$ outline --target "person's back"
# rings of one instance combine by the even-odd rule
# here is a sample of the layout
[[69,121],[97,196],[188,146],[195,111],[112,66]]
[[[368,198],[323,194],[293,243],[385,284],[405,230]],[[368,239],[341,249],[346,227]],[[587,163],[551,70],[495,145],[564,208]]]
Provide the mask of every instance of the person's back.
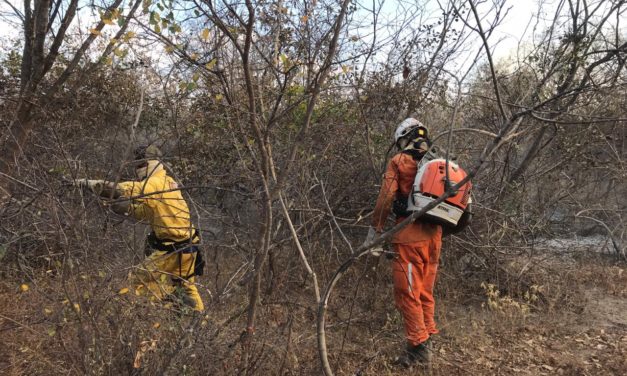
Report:
[[[391,210],[391,204],[396,199],[406,199],[411,192],[414,181],[417,171],[417,162],[411,154],[404,152],[399,152],[390,161],[387,168],[373,214],[373,226],[378,232],[382,231],[386,220]],[[440,226],[423,222],[419,220],[409,224],[395,234],[392,239],[392,243],[399,243],[404,244],[429,239],[442,230]],[[405,216],[397,216],[396,223],[400,222],[406,218]]]
[[189,209],[176,182],[169,176],[164,168],[158,165],[145,180],[137,182],[123,182],[118,184],[123,196],[133,198],[129,213],[139,220],[147,221],[158,239],[168,239],[178,242],[192,237],[194,229],[191,223]]

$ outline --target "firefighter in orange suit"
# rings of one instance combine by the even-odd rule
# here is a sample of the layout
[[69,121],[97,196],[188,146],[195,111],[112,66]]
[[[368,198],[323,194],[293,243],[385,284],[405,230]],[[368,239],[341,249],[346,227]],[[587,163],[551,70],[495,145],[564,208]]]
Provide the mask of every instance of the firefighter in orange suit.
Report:
[[203,264],[198,246],[200,241],[199,235],[191,222],[189,209],[176,182],[167,173],[160,160],[161,152],[155,145],[143,145],[135,150],[135,169],[138,180],[115,183],[102,180],[78,179],[76,185],[89,189],[102,197],[116,199],[111,206],[112,210],[120,214],[129,215],[150,225],[152,230],[147,239],[147,248],[150,253],[139,268],[134,271],[131,280],[138,295],[146,293],[157,299],[172,299],[175,294],[180,296],[181,302],[196,311],[204,311],[204,305],[195,283],[195,276],[202,274]]
[[[415,363],[426,364],[430,362],[431,354],[428,345],[430,337],[438,332],[434,318],[435,303],[433,294],[441,248],[442,230],[441,226],[422,222],[418,219],[394,234],[392,241],[396,254],[393,264],[394,297],[396,306],[403,318],[407,343],[407,348],[397,360],[397,364],[408,367]],[[395,143],[401,151],[392,158],[387,167],[374,211],[372,226],[377,233],[381,233],[395,200],[406,200],[411,191],[417,171],[417,163],[428,149],[430,145],[427,129],[416,119],[408,118],[399,124],[395,132]],[[395,210],[398,223],[406,218],[407,213],[400,214]]]

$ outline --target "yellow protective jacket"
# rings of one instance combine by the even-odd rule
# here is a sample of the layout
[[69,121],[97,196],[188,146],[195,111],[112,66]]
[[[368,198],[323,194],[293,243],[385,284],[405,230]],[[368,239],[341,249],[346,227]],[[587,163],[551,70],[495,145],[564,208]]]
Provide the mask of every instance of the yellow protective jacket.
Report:
[[164,168],[160,166],[150,176],[141,181],[131,181],[118,183],[118,189],[122,196],[132,198],[129,213],[136,219],[148,222],[158,239],[168,239],[177,242],[189,239],[194,233],[194,228],[190,220],[190,211],[175,180],[168,176]]

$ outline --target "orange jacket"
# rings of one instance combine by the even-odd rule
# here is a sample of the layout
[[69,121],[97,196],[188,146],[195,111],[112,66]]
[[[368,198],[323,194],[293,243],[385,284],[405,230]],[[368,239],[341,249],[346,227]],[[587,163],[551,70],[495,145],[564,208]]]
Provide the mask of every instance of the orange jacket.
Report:
[[[398,194],[406,198],[410,194],[417,170],[417,166],[416,162],[410,155],[403,153],[397,153],[390,161],[385,172],[382,184],[373,214],[373,226],[378,232],[382,232],[386,220],[391,210],[391,204]],[[393,235],[392,243],[398,243],[403,244],[432,239],[436,234],[441,235],[441,226],[417,221],[408,225]],[[397,218],[396,224],[406,218],[405,217]]]

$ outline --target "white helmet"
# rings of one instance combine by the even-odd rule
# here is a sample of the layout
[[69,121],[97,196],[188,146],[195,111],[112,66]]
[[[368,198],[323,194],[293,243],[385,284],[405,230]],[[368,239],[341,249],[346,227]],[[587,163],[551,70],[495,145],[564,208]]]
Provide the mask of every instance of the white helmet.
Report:
[[424,131],[424,136],[427,137],[427,129],[421,122],[414,118],[407,118],[398,125],[395,132],[394,136],[396,144],[400,139],[406,136],[413,130],[417,128],[422,128]]

